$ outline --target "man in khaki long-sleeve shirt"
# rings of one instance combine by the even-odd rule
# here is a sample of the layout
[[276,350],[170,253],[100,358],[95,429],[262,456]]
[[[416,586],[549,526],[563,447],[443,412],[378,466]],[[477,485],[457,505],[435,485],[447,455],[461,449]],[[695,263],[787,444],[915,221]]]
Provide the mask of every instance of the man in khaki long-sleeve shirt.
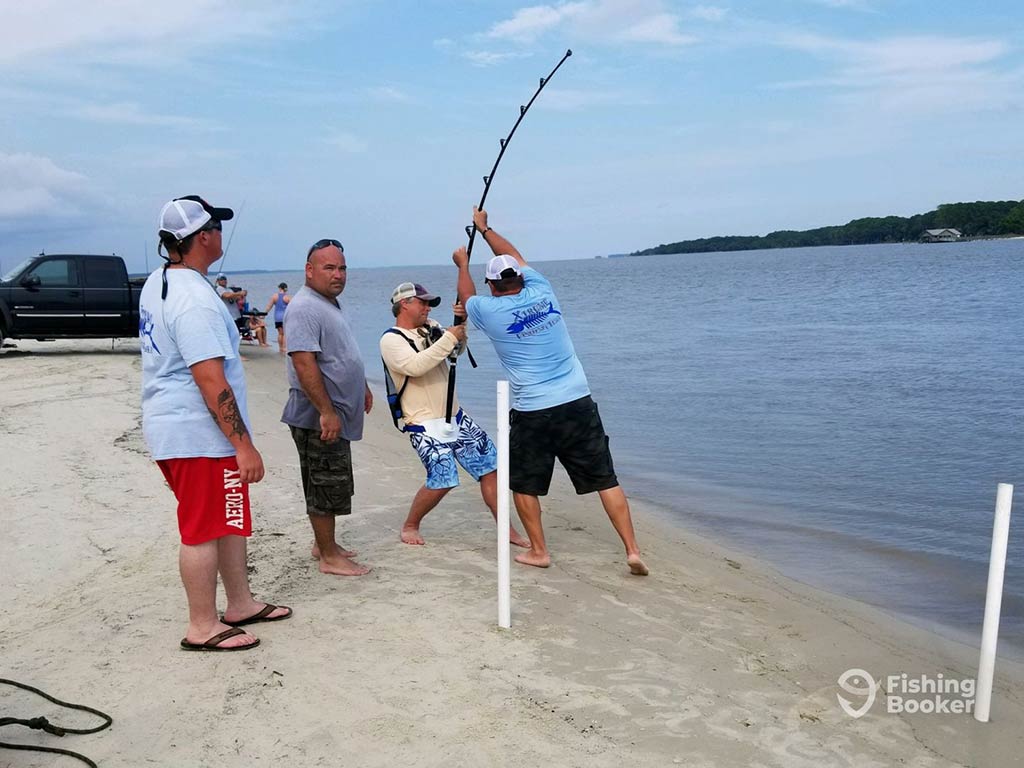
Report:
[[[396,325],[383,334],[380,344],[382,358],[401,398],[404,428],[427,473],[426,482],[415,495],[401,533],[401,541],[414,545],[425,544],[419,529],[422,520],[459,481],[456,462],[480,484],[481,495],[492,515],[496,517],[496,449],[488,436],[458,405],[457,398],[453,403],[454,417],[450,425],[445,422],[448,372],[447,359],[466,339],[466,324],[455,325],[443,331],[437,322],[429,319],[430,309],[439,305],[440,298],[427,292],[419,283],[401,283],[390,297]],[[510,542],[525,548],[530,544],[513,528],[510,534]],[[461,305],[455,304],[455,313],[464,318],[465,312]]]

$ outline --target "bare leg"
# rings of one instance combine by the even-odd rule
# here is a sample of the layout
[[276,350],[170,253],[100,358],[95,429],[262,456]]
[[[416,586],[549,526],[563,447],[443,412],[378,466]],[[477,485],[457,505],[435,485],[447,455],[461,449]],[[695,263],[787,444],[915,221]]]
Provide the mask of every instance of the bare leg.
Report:
[[[484,502],[490,510],[493,517],[497,521],[497,473],[495,471],[482,476],[480,480],[480,491]],[[510,534],[509,539],[511,544],[525,548],[530,548],[530,541],[522,536],[514,527],[510,525]]]
[[449,488],[433,489],[428,488],[424,485],[417,492],[412,502],[407,518],[403,524],[400,535],[401,541],[411,545],[421,545],[425,543],[419,532],[419,526],[422,520],[441,500],[450,490]]
[[[357,556],[357,551],[353,550],[349,550],[343,546],[340,542],[336,541],[336,545],[338,548],[338,552],[343,556],[349,558],[353,558]],[[311,557],[316,560],[320,560],[320,551],[315,539],[314,540],[311,549]]]
[[[223,617],[230,621],[239,621],[254,615],[263,609],[266,603],[258,602],[253,599],[248,579],[247,564],[247,537],[229,535],[217,539],[218,549],[218,567],[227,597],[227,607]],[[287,615],[289,610],[283,607],[269,613],[268,618]]]
[[[192,643],[203,643],[220,633],[230,630],[229,626],[220,622],[216,608],[216,585],[218,566],[219,540],[213,540],[197,545],[181,544],[179,555],[179,568],[189,607],[189,622],[185,639]],[[220,645],[226,647],[252,645],[257,638],[247,633],[224,640]]]
[[370,572],[370,568],[355,562],[342,554],[341,550],[335,542],[335,516],[311,515],[309,517],[313,530],[317,547],[320,554],[320,561],[319,568],[322,573],[345,576],[361,576]]
[[633,575],[648,575],[649,571],[641,558],[639,549],[636,541],[627,497],[620,486],[598,492],[605,510],[613,526],[620,537],[625,547],[627,555],[627,563]]
[[530,548],[528,552],[517,554],[514,559],[520,563],[545,568],[550,565],[550,556],[547,549],[541,521],[541,509],[539,500],[537,496],[518,493],[513,493],[514,502],[521,521],[530,541]]
[[279,349],[279,354],[286,354],[286,343],[283,328],[277,330],[277,338]]

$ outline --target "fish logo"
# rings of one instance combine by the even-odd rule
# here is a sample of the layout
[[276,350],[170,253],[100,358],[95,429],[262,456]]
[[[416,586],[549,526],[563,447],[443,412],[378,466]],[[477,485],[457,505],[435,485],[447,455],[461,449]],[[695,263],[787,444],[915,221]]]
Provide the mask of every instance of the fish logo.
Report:
[[156,353],[160,355],[160,351],[152,335],[155,325],[152,318],[152,314],[148,311],[140,308],[139,323],[139,331],[140,337],[145,345],[147,337],[149,344]]
[[856,719],[861,717],[869,711],[875,700],[878,688],[878,684],[867,671],[857,668],[853,668],[844,672],[838,679],[837,683],[842,690],[848,693],[860,696],[866,696],[866,699],[858,709],[853,703],[837,693],[838,702],[846,714]]
[[538,309],[536,306],[525,312],[512,312],[516,321],[507,327],[507,332],[511,334],[518,334],[529,328],[535,327],[544,321],[545,318],[554,314],[561,315],[560,311],[554,309],[553,302],[549,301],[546,309]]

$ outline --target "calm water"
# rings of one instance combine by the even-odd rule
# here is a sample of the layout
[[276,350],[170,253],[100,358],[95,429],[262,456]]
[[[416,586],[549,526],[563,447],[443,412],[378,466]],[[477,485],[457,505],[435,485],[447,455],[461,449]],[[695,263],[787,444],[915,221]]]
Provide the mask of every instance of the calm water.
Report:
[[[842,247],[536,263],[552,279],[610,435],[620,477],[628,493],[660,504],[667,516],[756,554],[795,578],[889,609],[973,640],[980,636],[996,483],[1024,484],[1024,409],[1019,398],[1024,364],[1024,324],[1020,319],[1024,240],[948,244]],[[454,267],[363,268],[353,253],[346,299],[352,309],[371,381],[382,382],[376,339],[391,320],[388,299],[395,284],[412,278],[450,301],[454,293]],[[1012,521],[1000,650],[1024,650],[1024,527]],[[459,396],[476,419],[492,428],[497,363],[487,339],[472,335],[479,370],[459,365]],[[301,273],[232,277],[264,303],[282,277],[297,288]],[[445,304],[435,313],[443,324],[451,320]],[[1024,514],[1024,493],[1018,493],[1017,518]],[[482,279],[482,255],[474,270]]]

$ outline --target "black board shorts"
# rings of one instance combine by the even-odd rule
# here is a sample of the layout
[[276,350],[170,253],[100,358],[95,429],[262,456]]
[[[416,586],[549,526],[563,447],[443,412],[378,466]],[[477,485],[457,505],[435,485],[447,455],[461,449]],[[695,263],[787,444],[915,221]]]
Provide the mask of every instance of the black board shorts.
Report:
[[520,411],[513,409],[510,415],[510,487],[513,492],[538,496],[547,495],[556,457],[565,469],[576,491],[580,495],[612,488],[618,485],[609,446],[609,439],[604,430],[597,405],[589,395],[575,401],[536,411]]

